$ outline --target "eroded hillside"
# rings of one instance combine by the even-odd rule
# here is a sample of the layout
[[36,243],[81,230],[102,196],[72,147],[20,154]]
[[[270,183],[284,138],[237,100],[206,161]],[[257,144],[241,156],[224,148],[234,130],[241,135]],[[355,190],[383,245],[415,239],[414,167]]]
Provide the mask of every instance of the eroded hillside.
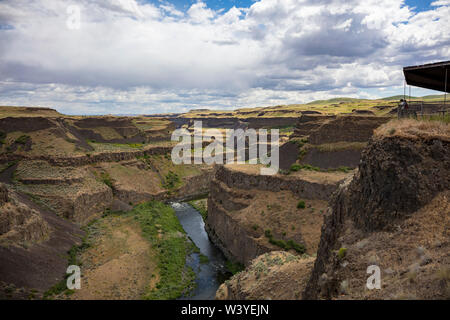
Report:
[[[41,108],[8,108],[0,108],[0,174],[1,190],[0,243],[1,265],[0,280],[2,296],[24,298],[42,297],[45,292],[57,292],[64,274],[68,259],[79,259],[78,247],[81,243],[82,227],[89,236],[97,231],[89,229],[91,222],[104,219],[110,212],[129,211],[138,204],[154,200],[187,199],[205,194],[208,190],[208,185],[213,173],[213,168],[205,165],[174,165],[170,157],[173,144],[170,140],[174,125],[168,120],[142,117],[72,117],[59,114],[53,110]],[[120,238],[120,228],[111,222],[112,231],[93,238],[93,243],[100,243],[111,234]],[[147,248],[143,251],[130,247],[140,258],[141,264],[137,267],[145,269],[148,262],[140,256],[149,254]],[[126,232],[136,232],[136,226],[128,218],[129,229],[125,225]],[[138,238],[137,244],[145,243],[148,248],[148,240]],[[133,288],[132,283],[128,297],[140,297],[132,294]],[[98,297],[91,292],[80,297]],[[118,263],[118,270],[128,265]],[[149,283],[140,283],[144,288]],[[118,256],[126,255],[125,251]]]
[[[404,120],[390,122],[378,128],[362,153],[361,162],[355,175],[347,178],[334,194],[326,211],[316,258],[313,266],[311,258],[287,258],[276,253],[271,256],[263,255],[254,260],[247,269],[224,284],[217,292],[217,299],[252,298],[275,299],[283,291],[287,299],[449,299],[449,289],[449,250],[450,204],[449,200],[450,166],[449,142],[450,132],[448,124],[438,122]],[[371,273],[367,272],[369,266],[380,268],[381,289],[369,289],[366,284]],[[290,284],[295,282],[300,290],[290,290]],[[293,276],[286,278],[285,273]]]

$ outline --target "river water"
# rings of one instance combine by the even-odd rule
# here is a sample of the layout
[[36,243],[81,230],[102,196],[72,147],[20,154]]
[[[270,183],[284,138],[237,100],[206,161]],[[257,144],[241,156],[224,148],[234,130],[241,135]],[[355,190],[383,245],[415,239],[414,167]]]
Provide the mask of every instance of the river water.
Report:
[[197,286],[191,296],[181,299],[198,300],[205,300],[214,299],[218,287],[231,276],[227,271],[225,265],[226,260],[222,252],[210,241],[205,229],[205,225],[200,213],[187,203],[179,203],[175,202],[171,204],[182,226],[187,234],[199,249],[202,254],[208,257],[209,261],[206,263],[200,263],[199,254],[195,253],[191,254],[187,259],[187,263],[195,272],[197,276],[196,278]]

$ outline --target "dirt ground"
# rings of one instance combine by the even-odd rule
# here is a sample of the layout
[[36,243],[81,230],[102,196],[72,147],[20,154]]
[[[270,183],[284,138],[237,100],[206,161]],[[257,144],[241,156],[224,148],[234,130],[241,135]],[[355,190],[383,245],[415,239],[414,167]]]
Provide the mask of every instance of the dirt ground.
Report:
[[[341,282],[339,299],[450,299],[450,256],[449,252],[450,208],[450,192],[446,191],[439,194],[428,204],[417,211],[391,231],[375,232],[365,237],[358,236],[358,233],[348,221],[342,240],[347,248],[347,255],[336,271],[337,277]],[[369,264],[377,264],[381,269],[381,290],[367,290],[365,284],[368,277],[366,270]]]
[[157,262],[153,259],[153,253],[149,242],[142,237],[140,227],[131,217],[110,216],[98,223],[95,227],[91,247],[82,253],[81,259],[82,263],[81,270],[82,276],[80,289],[68,298],[76,300],[86,300],[97,299],[104,300],[140,299],[145,292],[155,286],[158,281],[158,275],[156,269]]

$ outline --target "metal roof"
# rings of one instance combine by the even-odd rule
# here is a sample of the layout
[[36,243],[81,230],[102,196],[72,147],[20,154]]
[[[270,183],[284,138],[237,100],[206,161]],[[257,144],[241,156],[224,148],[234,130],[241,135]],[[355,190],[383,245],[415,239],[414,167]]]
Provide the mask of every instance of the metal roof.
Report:
[[[441,62],[415,66],[404,67],[403,70],[406,82],[409,85],[450,93],[450,61],[445,61]],[[445,85],[447,86],[445,89]]]

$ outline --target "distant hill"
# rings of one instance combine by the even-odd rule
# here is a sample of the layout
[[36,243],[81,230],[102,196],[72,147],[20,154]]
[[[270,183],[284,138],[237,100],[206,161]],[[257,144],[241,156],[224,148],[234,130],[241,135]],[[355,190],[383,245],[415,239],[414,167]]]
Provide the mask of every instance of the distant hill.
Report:
[[394,96],[386,97],[379,100],[399,100],[404,98],[407,99],[418,99],[418,97],[411,96],[405,95],[407,96],[400,95],[396,95]]
[[369,100],[367,99],[350,98],[346,97],[341,97],[337,98],[334,98],[326,100],[317,100],[307,103],[306,105],[325,104],[337,103],[344,102],[361,102]]
[[[406,95],[405,97],[406,99],[410,99],[429,100],[437,100],[444,99],[444,95],[428,95],[421,97],[410,96]],[[404,98],[404,96],[402,95],[395,95],[397,96],[392,96],[383,98],[380,100],[399,100]]]
[[27,107],[5,106],[0,106],[0,118],[9,117],[22,117],[26,116],[27,117],[58,117],[63,115],[55,110],[50,108],[36,107]]

